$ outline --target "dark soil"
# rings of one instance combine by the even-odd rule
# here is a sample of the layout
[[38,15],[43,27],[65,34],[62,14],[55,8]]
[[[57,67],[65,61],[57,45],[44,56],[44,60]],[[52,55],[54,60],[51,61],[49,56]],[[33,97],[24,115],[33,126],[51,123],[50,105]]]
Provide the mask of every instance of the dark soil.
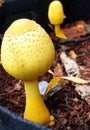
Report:
[[[90,130],[90,107],[87,102],[81,99],[80,94],[79,96],[75,90],[73,85],[69,83],[66,88],[63,89],[54,94],[53,96],[47,99],[45,99],[45,102],[52,115],[56,116],[55,117],[55,125],[53,126],[53,130]],[[20,115],[23,116],[24,109],[25,105],[25,93],[23,85],[23,82],[15,79],[5,72],[2,66],[2,64],[0,64],[0,105],[11,111]],[[87,79],[90,80],[90,39],[88,40],[83,42],[77,43],[69,43],[64,45],[70,48],[66,51],[68,55],[69,50],[74,50],[77,55],[76,61],[78,64],[79,65],[84,67],[84,70],[81,71],[81,75],[83,79]],[[66,75],[64,68],[60,60],[59,55],[61,51],[61,47],[60,46],[58,47],[55,46],[56,50],[56,61],[62,66],[63,74],[64,75]],[[40,79],[44,79],[48,81],[52,79],[53,78],[50,74],[46,73],[46,75]],[[74,27],[74,24],[70,24],[70,25],[65,27],[69,33],[69,34],[73,32],[71,31],[70,32],[70,27]],[[80,38],[82,34],[80,31],[74,31],[77,35],[73,35],[79,38]],[[54,39],[54,35],[50,34],[51,38],[53,37]],[[72,37],[70,34],[70,38],[74,38],[72,33]],[[83,35],[86,35],[86,33],[83,33]],[[57,44],[55,43],[54,43],[55,45]]]

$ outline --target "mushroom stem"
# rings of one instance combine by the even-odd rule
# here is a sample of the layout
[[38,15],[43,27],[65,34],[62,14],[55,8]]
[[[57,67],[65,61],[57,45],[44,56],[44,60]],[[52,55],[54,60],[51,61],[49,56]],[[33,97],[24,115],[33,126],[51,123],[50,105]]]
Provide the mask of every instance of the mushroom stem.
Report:
[[67,39],[67,38],[62,31],[59,25],[55,25],[55,31],[56,37],[63,38],[63,39]]
[[26,106],[24,116],[24,118],[32,121],[39,124],[52,125],[54,124],[54,117],[52,116],[50,116],[50,114],[45,104],[44,103],[39,91],[38,84],[37,80],[33,81],[35,80],[31,81],[26,81],[24,82],[26,95]]

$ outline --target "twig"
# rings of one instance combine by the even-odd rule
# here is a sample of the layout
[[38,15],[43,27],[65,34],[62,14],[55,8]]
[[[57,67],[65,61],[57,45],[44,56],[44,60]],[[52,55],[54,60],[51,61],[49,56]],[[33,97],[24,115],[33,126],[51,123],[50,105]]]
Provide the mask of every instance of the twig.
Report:
[[90,34],[88,35],[87,36],[75,39],[61,39],[57,38],[57,37],[53,39],[52,37],[53,42],[60,44],[58,45],[62,44],[75,43],[83,42],[89,40],[90,38]]

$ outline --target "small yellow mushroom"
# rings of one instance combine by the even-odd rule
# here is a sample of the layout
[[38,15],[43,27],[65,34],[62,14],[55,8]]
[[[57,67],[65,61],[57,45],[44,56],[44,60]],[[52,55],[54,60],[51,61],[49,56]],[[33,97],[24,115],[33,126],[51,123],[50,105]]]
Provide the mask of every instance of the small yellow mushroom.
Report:
[[20,79],[24,81],[26,96],[26,105],[24,114],[24,118],[30,120],[39,124],[49,125],[53,125],[55,121],[53,116],[51,116],[45,104],[44,103],[42,98],[39,92],[37,77],[38,79],[38,76],[42,76],[44,73],[48,71],[52,64],[55,57],[55,50],[52,42],[49,36],[43,28],[33,20],[26,19],[22,18],[24,19],[19,19],[13,22],[10,26],[6,31],[3,38],[1,49],[1,61],[4,68],[8,73],[18,79]]
[[67,39],[67,38],[64,34],[60,28],[60,26],[63,22],[64,20],[64,16],[65,18],[63,7],[60,1],[56,0],[55,0],[51,2],[49,6],[48,13],[48,17],[51,24],[54,25],[55,29],[55,31],[56,37],[63,38],[63,39]]

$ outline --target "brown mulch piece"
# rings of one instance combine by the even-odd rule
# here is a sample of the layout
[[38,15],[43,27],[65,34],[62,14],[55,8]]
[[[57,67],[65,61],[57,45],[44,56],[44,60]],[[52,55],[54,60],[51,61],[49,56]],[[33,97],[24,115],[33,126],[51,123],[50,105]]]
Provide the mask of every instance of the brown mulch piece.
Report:
[[[90,107],[87,103],[87,102],[81,99],[80,94],[79,96],[75,90],[74,91],[74,86],[73,86],[69,83],[66,88],[63,89],[54,94],[53,96],[45,100],[44,100],[51,114],[55,116],[55,125],[51,128],[54,130],[89,130],[90,128]],[[25,105],[25,93],[23,83],[22,81],[17,80],[8,74],[6,73],[1,64],[0,65],[0,105],[11,111],[20,115],[23,116]],[[90,80],[90,40],[89,40],[87,41],[86,41],[78,43],[72,43],[65,45],[70,48],[66,50],[66,51],[69,56],[69,51],[72,50],[77,54],[76,61],[81,68],[81,75],[83,79],[87,79]],[[62,63],[61,62],[60,58],[61,48],[59,47],[60,48],[56,48],[56,57],[55,59],[58,64],[59,62],[61,66],[57,66],[57,69],[60,68],[58,69],[62,68],[63,72],[61,72],[61,75],[66,74]],[[46,73],[45,76],[40,78],[40,80],[45,80],[49,81],[52,79],[52,75],[51,75],[48,73]],[[68,35],[71,37],[69,38],[76,37],[80,37],[81,35],[81,31],[75,31],[76,34],[72,34],[75,36]],[[70,26],[71,25],[65,27],[65,28],[69,34],[73,32],[69,30]],[[75,24],[71,24],[72,29],[75,29],[76,30]],[[82,27],[82,34],[85,35],[86,33],[83,29]],[[54,71],[54,67],[53,65],[53,69]],[[56,74],[54,76],[58,74],[56,72]],[[52,37],[54,36],[53,34]]]
[[89,26],[83,21],[76,21],[75,23],[67,24],[66,27],[64,27],[63,31],[65,34],[69,39],[72,38],[81,38],[79,37],[84,36],[88,34],[88,30],[86,29],[86,25]]

